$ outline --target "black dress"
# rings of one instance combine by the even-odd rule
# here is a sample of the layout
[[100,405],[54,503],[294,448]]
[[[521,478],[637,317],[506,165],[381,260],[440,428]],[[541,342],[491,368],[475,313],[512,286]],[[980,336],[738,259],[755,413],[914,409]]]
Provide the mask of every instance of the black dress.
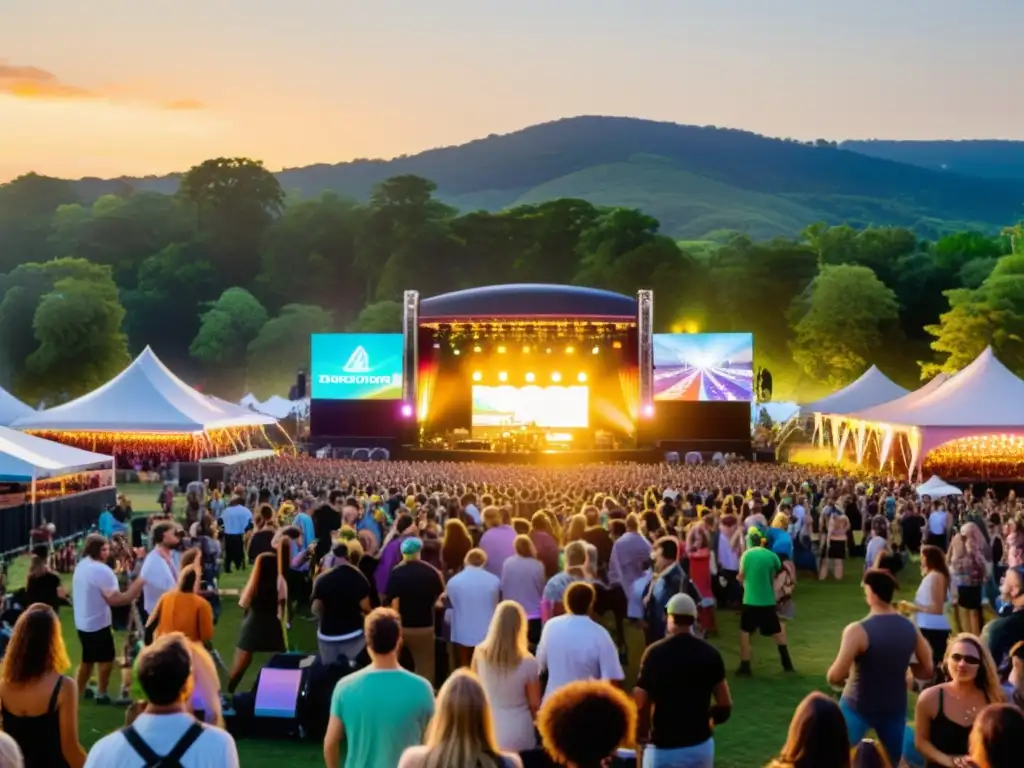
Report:
[[[931,721],[930,740],[935,748],[947,755],[954,757],[966,755],[969,751],[969,741],[972,725],[964,726],[952,721],[944,714],[944,690],[940,688],[938,696],[938,712],[935,718]],[[926,762],[927,768],[938,768],[939,764],[931,761]]]
[[5,706],[0,705],[3,721],[3,729],[19,746],[24,757],[25,768],[67,768],[68,764],[65,760],[62,752],[59,717],[57,706],[58,698],[64,679],[61,675],[54,686],[47,710],[44,714],[32,716],[17,716],[8,711]]

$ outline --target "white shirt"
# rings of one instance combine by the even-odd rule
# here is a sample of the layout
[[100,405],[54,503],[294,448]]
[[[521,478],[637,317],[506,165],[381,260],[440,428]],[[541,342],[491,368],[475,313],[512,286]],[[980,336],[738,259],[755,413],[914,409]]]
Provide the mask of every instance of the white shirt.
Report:
[[799,537],[803,535],[806,523],[806,510],[802,505],[798,504],[792,508],[792,515],[795,520],[798,521],[799,525],[796,532]]
[[[205,727],[204,731],[192,745],[180,761],[183,768],[239,768],[239,759],[233,737],[225,731],[214,727]],[[136,731],[145,743],[159,756],[165,756],[169,753],[195,720],[191,715],[180,713],[164,715],[142,714],[133,723]],[[145,768],[145,763],[120,732],[115,732],[100,739],[88,753],[85,768],[106,768],[111,765],[120,768]]]
[[474,647],[484,640],[496,607],[501,597],[501,579],[483,568],[467,566],[459,573],[450,579],[447,586],[447,594],[452,608],[451,641],[467,647]]
[[623,680],[624,676],[615,643],[605,628],[588,617],[566,614],[549,620],[544,626],[536,655],[542,671],[547,668],[549,675],[544,700],[560,688],[572,682],[596,679],[603,680]]
[[158,547],[149,553],[145,558],[139,575],[145,582],[143,586],[143,606],[147,614],[152,614],[160,597],[165,593],[175,588],[176,584],[176,576],[170,562],[162,555]]
[[464,510],[467,516],[478,526],[482,524],[482,518],[478,508],[472,504],[467,504]]
[[95,632],[111,626],[112,622],[111,608],[106,601],[104,593],[119,592],[119,585],[116,575],[110,567],[89,557],[84,557],[77,565],[73,574],[72,587],[73,610],[76,629],[83,632]]

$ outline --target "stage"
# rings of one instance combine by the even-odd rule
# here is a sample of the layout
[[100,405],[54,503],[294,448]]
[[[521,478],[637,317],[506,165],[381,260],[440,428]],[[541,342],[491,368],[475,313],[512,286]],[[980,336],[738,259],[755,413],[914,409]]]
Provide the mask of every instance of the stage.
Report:
[[536,466],[568,466],[595,463],[612,463],[623,462],[646,463],[658,463],[664,461],[664,452],[656,448],[643,449],[594,450],[539,451],[501,452],[482,450],[471,450],[420,448],[412,446],[404,446],[392,457],[400,460],[413,461],[506,464]]

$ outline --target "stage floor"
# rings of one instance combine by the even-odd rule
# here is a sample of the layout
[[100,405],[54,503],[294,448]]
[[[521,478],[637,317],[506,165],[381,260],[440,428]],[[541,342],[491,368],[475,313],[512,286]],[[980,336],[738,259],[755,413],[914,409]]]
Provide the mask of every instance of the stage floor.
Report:
[[626,462],[637,463],[658,463],[664,461],[665,455],[664,450],[657,448],[606,450],[578,450],[535,452],[498,452],[483,450],[452,450],[421,448],[404,446],[392,454],[393,459],[409,461],[467,462],[545,466],[568,466],[581,464]]

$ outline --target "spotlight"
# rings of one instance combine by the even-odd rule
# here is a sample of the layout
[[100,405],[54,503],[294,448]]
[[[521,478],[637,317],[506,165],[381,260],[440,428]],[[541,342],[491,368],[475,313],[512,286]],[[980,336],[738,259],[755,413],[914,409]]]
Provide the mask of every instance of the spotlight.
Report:
[[567,346],[565,350],[566,354],[572,354],[576,351],[575,350],[573,346]]
[[457,348],[453,350],[453,355],[458,356],[461,354],[461,351]]
[[472,374],[472,380],[478,382],[482,380],[482,373],[479,371],[477,371]]
[[614,341],[612,345],[614,349],[621,349],[622,347],[622,342],[620,341]]
[[501,371],[498,375],[498,379],[502,382],[506,382],[508,378],[508,376],[507,372]]
[[474,345],[473,350],[473,352],[478,353],[482,351],[482,349],[480,345]]
[[535,381],[535,374],[532,372],[527,372],[525,375],[525,380],[529,383],[531,383]]
[[497,349],[497,353],[500,354],[505,354],[506,352],[506,347],[504,346],[498,346]]
[[552,349],[549,347],[545,349],[546,354],[550,354],[552,353]]
[[522,352],[525,353],[530,353],[531,349],[529,346],[525,346],[522,348]]
[[407,403],[402,405],[401,410],[401,414],[403,418],[410,418],[413,414],[413,406]]
[[433,344],[433,348],[436,349],[440,349],[440,345],[441,346],[439,342],[434,342]]
[[591,351],[593,355],[598,355],[600,351],[600,349],[598,346],[594,346]]
[[561,381],[561,374],[558,372],[552,372],[551,377],[552,381],[557,383]]
[[585,383],[587,380],[587,374],[584,372],[580,372],[577,377],[578,382],[581,383]]
[[649,418],[653,417],[654,413],[654,408],[653,404],[648,404],[643,407],[643,413],[644,417]]

